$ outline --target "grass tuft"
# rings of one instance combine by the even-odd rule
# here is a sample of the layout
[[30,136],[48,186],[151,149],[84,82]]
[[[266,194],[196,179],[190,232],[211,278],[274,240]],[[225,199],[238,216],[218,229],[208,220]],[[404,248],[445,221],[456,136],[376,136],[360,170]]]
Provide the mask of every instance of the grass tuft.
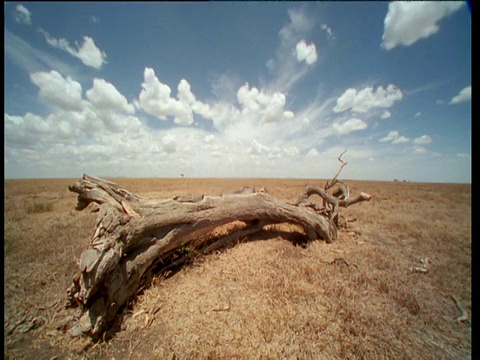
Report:
[[26,210],[27,214],[38,213],[42,213],[49,212],[53,211],[53,203],[33,203],[33,204],[27,207]]

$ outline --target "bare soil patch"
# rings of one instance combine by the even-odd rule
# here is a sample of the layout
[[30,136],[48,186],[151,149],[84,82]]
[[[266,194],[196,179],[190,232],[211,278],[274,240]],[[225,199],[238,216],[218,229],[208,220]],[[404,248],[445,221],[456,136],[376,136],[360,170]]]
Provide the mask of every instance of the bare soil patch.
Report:
[[[346,181],[353,192],[363,191],[373,195],[372,201],[339,210],[348,220],[349,230],[340,232],[338,241],[332,244],[316,241],[305,247],[295,246],[287,225],[277,229],[280,235],[271,237],[251,236],[232,248],[199,259],[167,279],[157,278],[149,288],[143,290],[129,308],[119,331],[110,341],[93,343],[88,339],[70,338],[62,326],[72,311],[64,308],[65,292],[77,270],[76,263],[82,251],[87,248],[94,229],[96,214],[75,211],[76,196],[68,191],[68,186],[79,179],[57,179],[53,180],[5,180],[4,356],[9,359],[96,358],[120,359],[171,358],[183,359],[200,358],[325,358],[439,358],[462,359],[471,357],[471,185]],[[324,185],[320,180],[246,179],[110,179],[125,188],[144,197],[167,198],[177,195],[216,195],[237,190],[245,186],[265,187],[272,196],[292,202],[307,184]],[[455,321],[461,314],[451,296],[455,295],[469,318],[462,322]]]

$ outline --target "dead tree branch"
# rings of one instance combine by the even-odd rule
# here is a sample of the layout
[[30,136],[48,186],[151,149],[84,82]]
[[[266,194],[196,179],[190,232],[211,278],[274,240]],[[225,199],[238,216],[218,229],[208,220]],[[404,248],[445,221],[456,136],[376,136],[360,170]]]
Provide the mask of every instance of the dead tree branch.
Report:
[[[78,194],[77,210],[84,210],[90,203],[99,206],[96,225],[89,248],[82,253],[79,262],[79,271],[67,293],[70,306],[80,308],[81,316],[69,332],[75,336],[86,334],[99,337],[109,326],[121,310],[142,286],[147,286],[156,273],[179,265],[199,254],[207,254],[235,243],[248,236],[265,231],[266,227],[274,224],[287,223],[299,225],[308,241],[323,239],[329,244],[337,239],[337,228],[332,219],[340,207],[347,207],[358,202],[370,200],[371,196],[365,193],[352,197],[342,191],[331,194],[319,187],[307,185],[295,204],[290,204],[270,196],[263,187],[260,191],[246,187],[236,193],[217,196],[200,195],[192,196],[178,196],[168,199],[144,199],[108,181],[85,174],[82,180],[69,186],[69,190]],[[329,208],[319,206],[311,202],[308,197],[316,193],[328,203]],[[215,230],[233,223],[241,224],[216,236]]]

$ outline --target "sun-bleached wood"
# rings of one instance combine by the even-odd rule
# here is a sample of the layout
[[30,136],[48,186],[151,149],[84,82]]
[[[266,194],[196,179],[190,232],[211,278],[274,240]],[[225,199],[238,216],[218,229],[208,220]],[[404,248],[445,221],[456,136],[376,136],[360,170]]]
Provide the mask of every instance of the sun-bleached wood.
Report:
[[[97,337],[109,327],[121,310],[142,286],[146,286],[163,265],[170,266],[177,261],[179,251],[186,257],[195,254],[186,254],[190,245],[194,243],[198,253],[205,254],[235,243],[241,238],[264,231],[265,226],[282,223],[294,224],[303,229],[305,238],[309,241],[320,239],[330,243],[337,239],[337,228],[334,220],[339,207],[346,207],[357,202],[370,200],[371,196],[363,193],[353,198],[346,197],[344,191],[337,191],[331,194],[319,187],[307,185],[293,205],[270,196],[263,187],[260,191],[246,187],[234,193],[217,196],[178,196],[168,199],[145,199],[119,187],[116,183],[84,174],[81,181],[69,186],[69,190],[78,194],[77,210],[84,210],[89,204],[95,203],[98,216],[90,247],[81,254],[78,273],[67,293],[70,306],[80,306],[81,315],[69,332],[74,336],[85,334]],[[234,222],[242,222],[243,226],[233,227],[231,231],[216,238],[212,234],[215,229]],[[328,206],[320,206],[310,201],[309,196],[316,194],[323,198]],[[202,239],[209,239],[203,244],[199,244]]]

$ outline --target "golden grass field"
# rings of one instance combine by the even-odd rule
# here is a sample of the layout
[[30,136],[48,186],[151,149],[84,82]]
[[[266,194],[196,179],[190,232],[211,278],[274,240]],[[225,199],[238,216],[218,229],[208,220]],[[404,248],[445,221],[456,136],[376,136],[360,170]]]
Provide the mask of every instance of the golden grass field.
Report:
[[[339,211],[350,220],[348,231],[339,232],[339,239],[331,245],[319,240],[302,247],[293,245],[290,236],[270,238],[258,234],[230,249],[200,258],[167,279],[157,279],[130,304],[120,331],[110,341],[93,343],[87,338],[72,338],[61,329],[66,316],[74,312],[64,308],[66,291],[77,271],[76,261],[87,247],[94,230],[96,215],[87,209],[81,212],[75,211],[76,195],[68,191],[68,185],[80,179],[50,179],[46,180],[5,180],[4,356],[9,359],[273,359],[471,359],[471,185],[385,182],[346,181],[353,194],[363,191],[373,195],[373,199]],[[307,183],[323,186],[324,180],[243,179],[110,179],[126,189],[145,197],[168,198],[175,195],[200,194],[217,195],[239,189],[243,186],[265,186],[271,195],[288,202],[293,201]],[[451,296],[455,296],[467,312],[468,320],[457,323],[460,312]],[[422,267],[421,260],[430,258],[426,273],[410,271],[412,267]]]

